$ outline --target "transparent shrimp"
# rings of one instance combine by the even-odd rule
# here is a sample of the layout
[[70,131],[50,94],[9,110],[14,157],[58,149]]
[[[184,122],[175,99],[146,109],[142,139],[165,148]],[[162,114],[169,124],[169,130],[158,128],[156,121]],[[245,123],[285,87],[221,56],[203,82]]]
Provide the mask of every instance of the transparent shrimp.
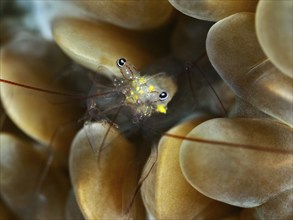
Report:
[[[130,110],[134,117],[132,121],[136,122],[149,117],[156,113],[167,114],[167,106],[176,92],[176,87],[173,81],[163,73],[155,74],[157,75],[150,77],[142,76],[132,63],[127,62],[125,58],[121,58],[116,61],[117,66],[120,70],[122,78],[113,78],[113,85],[112,94],[109,94],[109,96],[115,96],[119,100],[117,104],[112,106],[104,111],[104,113],[111,110],[116,109],[121,106],[127,106]],[[88,100],[88,105],[87,105],[89,112],[91,112],[98,109],[98,100],[94,96]],[[162,88],[158,85],[158,80],[162,80],[166,81],[166,85],[171,85],[172,83],[172,88],[166,90]],[[93,88],[91,92],[93,94],[97,94],[98,90],[99,90],[99,86]]]
[[[94,84],[87,101],[88,117],[84,125],[90,125],[90,123],[98,121],[104,123],[108,128],[104,136],[104,138],[97,143],[96,139],[90,140],[93,152],[97,152],[97,160],[100,161],[101,153],[106,146],[105,145],[107,137],[112,126],[120,129],[120,131],[127,130],[132,131],[134,127],[131,124],[139,125],[141,121],[150,117],[154,114],[167,114],[167,106],[176,92],[177,88],[172,78],[164,73],[159,73],[152,76],[142,76],[132,63],[127,62],[125,58],[119,58],[116,62],[117,66],[120,70],[121,74],[121,78],[113,78],[112,85],[105,89],[104,85],[102,86],[98,82]],[[129,116],[124,124],[126,124],[126,128],[119,126],[119,116],[120,118],[124,109]],[[106,94],[102,98],[94,95],[104,93],[106,89]],[[88,137],[93,135],[88,133]]]

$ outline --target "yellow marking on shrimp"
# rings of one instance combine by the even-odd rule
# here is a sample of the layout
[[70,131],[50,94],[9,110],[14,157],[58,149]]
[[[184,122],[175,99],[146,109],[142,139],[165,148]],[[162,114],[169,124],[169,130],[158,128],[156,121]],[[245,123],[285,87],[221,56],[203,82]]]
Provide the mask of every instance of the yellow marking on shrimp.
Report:
[[152,85],[150,85],[148,89],[149,89],[149,92],[154,92],[155,91],[155,87]]
[[145,84],[146,82],[146,81],[145,77],[140,77],[139,80],[140,85],[141,84]]
[[162,113],[166,114],[167,110],[166,106],[162,105],[157,105],[156,111],[160,113]]
[[[154,112],[166,114],[167,112],[167,105],[170,100],[174,94],[174,89],[169,98],[168,91],[164,91],[158,86],[163,83],[163,81],[168,83],[169,87],[173,86],[173,84],[169,82],[171,80],[163,75],[159,74],[152,77],[148,77],[142,76],[140,74],[132,64],[127,62],[125,58],[119,58],[116,63],[124,79],[119,81],[119,79],[117,85],[113,84],[119,88],[125,96],[126,104],[135,109],[139,117],[139,118],[151,116]],[[159,79],[158,82],[155,80]],[[164,104],[161,103],[164,102]]]

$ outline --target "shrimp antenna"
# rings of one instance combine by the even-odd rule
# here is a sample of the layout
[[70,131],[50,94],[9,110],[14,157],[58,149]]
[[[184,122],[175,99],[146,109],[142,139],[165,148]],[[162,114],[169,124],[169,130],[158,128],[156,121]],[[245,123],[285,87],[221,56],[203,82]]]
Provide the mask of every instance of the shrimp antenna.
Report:
[[37,184],[36,188],[36,192],[40,197],[40,199],[43,199],[42,191],[42,187],[46,180],[46,178],[48,175],[52,166],[54,159],[55,155],[54,148],[54,141],[57,137],[58,134],[64,130],[64,127],[69,126],[72,122],[70,121],[65,123],[55,130],[51,138],[50,142],[48,146],[51,146],[47,149],[49,150],[48,155],[48,157],[45,165],[43,169],[42,170],[41,175]]
[[9,80],[1,79],[0,77],[0,83],[4,83],[13,85],[27,89],[41,92],[46,93],[58,95],[60,96],[71,97],[73,98],[82,100],[91,98],[101,96],[111,94],[115,92],[113,91],[108,91],[103,93],[91,95],[90,96],[86,96],[75,94],[66,93],[54,91],[53,90],[43,89],[41,88],[28,85],[15,82]]
[[195,97],[195,93],[191,82],[192,78],[191,80],[190,70],[192,67],[196,68],[199,72],[204,81],[207,83],[212,92],[215,96],[218,101],[225,116],[227,117],[228,115],[227,111],[218,94],[204,73],[201,69],[197,64],[205,58],[207,57],[207,53],[205,52],[197,59],[195,63],[187,63],[186,68],[187,72],[188,70],[189,85],[192,93]]
[[48,93],[53,94],[64,96],[79,97],[79,95],[70,94],[59,92],[58,92],[51,90],[44,89],[32,86],[19,83],[18,83],[11,81],[3,79],[0,79],[0,82],[8,84],[10,84],[20,87],[32,90],[36,90],[40,92]]
[[288,154],[292,154],[293,156],[293,150],[284,150],[278,149],[271,147],[267,147],[254,145],[242,144],[233,143],[221,141],[213,141],[205,139],[196,138],[188,137],[183,137],[178,135],[167,133],[162,134],[165,136],[167,136],[173,138],[180,139],[188,141],[192,141],[200,143],[204,143],[214,145],[220,145],[224,147],[236,148],[235,147],[243,148],[251,150],[262,151],[263,151],[265,147],[267,153],[268,152],[273,153]]
[[[134,191],[134,193],[130,202],[125,211],[124,215],[127,215],[130,211],[131,207],[132,208],[135,201],[135,199],[139,192],[143,183],[147,178],[150,174],[153,169],[154,168],[158,158],[158,151],[157,147],[158,146],[154,147],[152,152],[151,153],[152,156],[153,152],[155,152],[155,158],[145,176],[141,177]],[[152,158],[150,156],[147,163],[146,161],[146,163],[147,165],[150,160],[151,162]]]
[[113,118],[109,124],[109,125],[103,138],[98,151],[98,163],[99,163],[101,155],[101,153],[103,149],[108,135],[111,129],[114,125],[116,120],[117,120],[118,116],[119,115],[121,111],[124,106],[122,105],[120,105]]
[[[108,119],[107,121],[109,125],[101,142],[99,145],[98,150],[96,151],[93,146],[96,143],[91,143],[91,141],[89,136],[87,133],[87,137],[90,144],[93,152],[96,153],[97,153],[98,158],[97,156],[98,165],[99,165],[101,156],[102,150],[104,149],[107,138],[109,133],[111,129],[114,125],[121,111],[124,106],[124,100],[123,99],[122,104],[118,105],[116,105],[110,108],[101,113],[106,117],[106,113],[104,112],[108,112],[111,111],[115,109],[118,109],[115,114],[110,123]],[[94,112],[89,115],[94,118],[96,116],[92,114],[95,114],[96,112],[92,110],[98,110],[99,112],[99,110],[96,106],[92,108],[88,111],[92,111]],[[85,121],[85,125],[89,124],[90,126],[90,121],[92,121],[92,118],[88,119],[90,120]]]

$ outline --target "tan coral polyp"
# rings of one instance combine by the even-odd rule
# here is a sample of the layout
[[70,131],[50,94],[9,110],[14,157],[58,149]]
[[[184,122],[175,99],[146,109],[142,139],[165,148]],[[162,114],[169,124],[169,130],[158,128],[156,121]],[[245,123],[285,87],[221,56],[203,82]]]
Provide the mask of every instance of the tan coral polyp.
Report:
[[291,220],[293,217],[292,206],[293,208],[293,188],[291,188],[273,197],[265,203],[260,206],[253,209],[249,210],[253,215],[258,217],[258,219],[274,219]]
[[[203,123],[198,126],[189,133],[186,137],[206,140],[206,143],[201,143],[185,141],[182,144],[180,154],[180,162],[183,173],[190,184],[196,189],[208,197],[233,205],[247,208],[259,206],[267,201],[272,197],[292,187],[293,141],[292,130],[290,127],[277,121],[267,119],[239,118],[231,119],[227,118],[211,119]],[[211,141],[225,142],[221,144],[217,143],[208,143]]]
[[135,1],[131,0],[112,0],[110,1],[73,1],[74,3],[83,8],[89,13],[99,20],[108,22],[124,28],[127,28],[137,30],[147,30],[156,28],[162,26],[170,20],[172,16],[173,9],[167,0],[154,1],[136,0]]
[[293,76],[293,17],[292,13],[293,9],[293,1],[260,0],[260,1],[257,7],[256,16],[256,33],[260,44],[263,50],[275,66],[280,69],[283,73],[292,78]]
[[[77,122],[81,115],[79,106],[77,102],[65,95],[51,94],[47,92],[42,92],[35,89],[28,89],[14,85],[5,83],[1,83],[1,99],[6,112],[13,122],[26,134],[44,144],[49,144],[59,152],[54,156],[64,159],[67,155],[71,139],[76,131],[76,128],[71,124]],[[25,34],[19,35],[18,39],[3,47],[1,51],[1,78],[9,81],[56,92],[66,93],[63,85],[57,83],[57,77],[61,75],[64,66],[68,64],[68,59],[57,46],[41,38],[30,35]]]
[[208,219],[217,218],[226,215],[234,209],[230,206],[213,200],[200,193],[191,186],[186,180],[182,174],[179,162],[179,154],[180,146],[183,140],[176,137],[172,137],[171,135],[180,136],[184,137],[187,133],[199,124],[208,119],[210,117],[204,116],[198,116],[197,119],[183,123],[171,129],[161,139],[158,146],[158,153],[155,149],[144,169],[144,177],[148,172],[157,157],[156,163],[148,176],[143,183],[142,188],[142,195],[144,203],[151,214],[157,219]]
[[293,79],[285,75],[276,68],[264,54],[258,42],[255,31],[255,18],[253,13],[238,13],[222,20],[216,23],[209,31],[206,44],[208,56],[211,62],[217,71],[235,93],[241,98],[267,114],[293,127],[292,107],[293,105]]
[[217,21],[236,13],[241,12],[254,12],[257,4],[258,0],[216,0],[195,0],[191,1],[187,0],[168,0],[175,8],[181,12],[194,18],[211,21]]
[[92,70],[106,75],[110,77],[116,76],[121,78],[121,74],[116,65],[116,60],[123,57],[129,60],[138,68],[140,68],[150,62],[155,56],[147,49],[155,46],[154,42],[148,42],[142,39],[143,35],[135,32],[126,30],[109,24],[101,23],[96,23],[85,20],[70,18],[61,18],[53,21],[53,30],[54,38],[59,46],[63,49],[66,54],[78,63]]
[[[124,201],[124,190],[130,182],[128,181],[136,171],[131,169],[130,166],[134,159],[134,147],[117,131],[112,127],[108,134],[102,151],[100,157],[92,150],[101,147],[101,143],[107,131],[109,124],[94,123],[84,127],[77,135],[73,141],[70,156],[70,175],[77,201],[83,214],[86,219],[114,219],[121,218],[128,213],[125,212],[130,201]],[[139,207],[134,215],[141,219],[144,215],[143,208]],[[135,202],[134,205],[142,206]],[[126,198],[131,198],[132,194]],[[133,190],[136,186],[134,183]]]
[[63,174],[51,166],[49,171],[46,174],[46,178],[41,183],[41,177],[44,173],[44,167],[48,161],[43,160],[40,154],[34,149],[36,143],[30,143],[9,134],[1,133],[0,136],[0,154],[1,158],[0,163],[0,177],[1,197],[13,212],[19,217],[26,219],[32,219],[41,220],[45,218],[50,219],[63,219],[65,216],[65,208],[66,199],[69,188],[69,182]]

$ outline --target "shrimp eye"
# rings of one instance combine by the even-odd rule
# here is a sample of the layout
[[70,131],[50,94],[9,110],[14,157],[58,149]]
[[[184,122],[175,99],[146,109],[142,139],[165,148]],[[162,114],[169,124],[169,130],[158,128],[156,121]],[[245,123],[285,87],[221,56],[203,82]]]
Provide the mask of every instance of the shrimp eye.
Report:
[[159,95],[159,100],[161,101],[165,101],[168,97],[168,93],[164,91],[165,92],[161,92]]
[[122,66],[126,63],[126,59],[125,58],[121,58],[119,59],[118,59],[116,63],[119,68],[124,67]]

